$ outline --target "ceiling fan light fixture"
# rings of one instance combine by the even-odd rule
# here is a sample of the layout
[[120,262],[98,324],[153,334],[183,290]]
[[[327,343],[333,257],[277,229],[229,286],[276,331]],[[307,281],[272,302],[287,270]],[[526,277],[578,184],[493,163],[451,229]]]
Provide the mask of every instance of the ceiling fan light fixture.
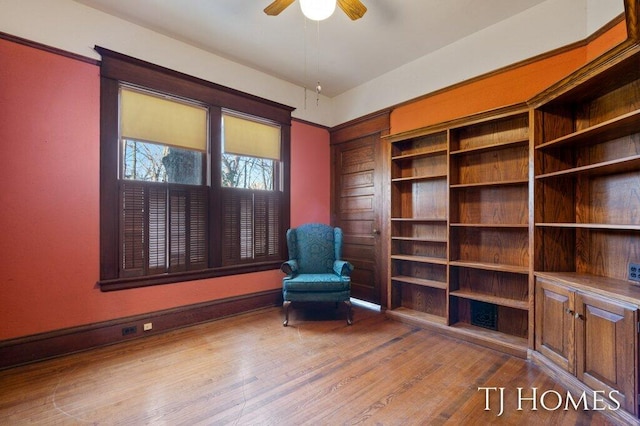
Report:
[[300,0],[300,5],[302,12],[306,18],[311,20],[320,21],[326,19],[332,15],[335,10],[336,6],[336,0]]

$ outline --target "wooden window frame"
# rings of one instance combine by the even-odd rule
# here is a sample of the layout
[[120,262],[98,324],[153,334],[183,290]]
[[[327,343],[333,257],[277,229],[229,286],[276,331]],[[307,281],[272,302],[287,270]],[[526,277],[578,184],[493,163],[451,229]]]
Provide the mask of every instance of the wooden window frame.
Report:
[[[290,225],[290,167],[291,107],[251,95],[96,46],[95,50],[101,54],[100,135],[100,278],[98,285],[102,291],[108,291],[187,281],[275,269],[286,259],[286,242],[284,236]],[[209,124],[210,146],[208,200],[208,237],[209,245],[207,267],[202,269],[133,277],[121,277],[119,272],[120,252],[119,220],[120,214],[118,169],[120,160],[118,153],[119,136],[118,131],[118,90],[122,83],[196,101],[208,106],[210,115]],[[274,121],[281,126],[282,149],[280,169],[281,181],[279,210],[280,220],[278,246],[278,255],[260,259],[256,261],[245,261],[231,264],[225,259],[221,242],[224,234],[222,203],[223,191],[221,184],[221,138],[220,127],[222,108]]]

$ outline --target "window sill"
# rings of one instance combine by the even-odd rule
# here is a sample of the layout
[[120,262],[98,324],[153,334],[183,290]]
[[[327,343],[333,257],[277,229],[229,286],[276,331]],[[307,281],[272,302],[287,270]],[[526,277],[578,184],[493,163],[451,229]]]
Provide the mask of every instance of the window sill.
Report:
[[256,272],[279,269],[284,260],[279,260],[260,263],[255,263],[244,265],[238,265],[208,269],[175,273],[170,273],[150,276],[123,278],[100,280],[97,284],[102,292],[122,290],[166,284],[172,284],[184,282],[212,278]]

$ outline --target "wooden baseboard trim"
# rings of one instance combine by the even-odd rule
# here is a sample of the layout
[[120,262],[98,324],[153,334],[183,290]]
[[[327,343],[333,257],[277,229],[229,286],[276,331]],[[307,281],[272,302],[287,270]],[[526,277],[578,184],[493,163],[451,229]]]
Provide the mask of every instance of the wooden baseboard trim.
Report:
[[[532,351],[530,360],[545,373],[563,386],[577,398],[584,392],[590,395],[593,390],[579,380],[574,376],[552,362],[540,353],[536,351]],[[622,408],[614,410],[610,408],[613,405],[605,399],[605,401],[609,408],[601,412],[612,419],[616,424],[635,425],[640,425],[640,420],[633,415]],[[591,402],[587,400],[589,409],[593,409]]]
[[[0,370],[104,346],[218,319],[282,304],[282,291],[278,289],[191,305],[113,320],[7,340],[0,342]],[[151,331],[143,331],[143,325],[150,322],[154,325]],[[125,335],[123,331],[126,327],[133,331]]]

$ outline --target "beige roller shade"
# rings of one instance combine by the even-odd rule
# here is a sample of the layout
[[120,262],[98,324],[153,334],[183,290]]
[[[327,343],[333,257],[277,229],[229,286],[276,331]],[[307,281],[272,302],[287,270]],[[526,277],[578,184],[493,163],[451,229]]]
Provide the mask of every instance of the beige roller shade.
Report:
[[224,140],[224,152],[238,155],[279,160],[280,158],[280,144],[281,136],[280,127],[228,114],[223,114]]
[[164,144],[184,148],[202,151],[206,151],[207,139],[207,109],[128,89],[122,87],[120,95],[121,121],[121,136],[124,138]]

